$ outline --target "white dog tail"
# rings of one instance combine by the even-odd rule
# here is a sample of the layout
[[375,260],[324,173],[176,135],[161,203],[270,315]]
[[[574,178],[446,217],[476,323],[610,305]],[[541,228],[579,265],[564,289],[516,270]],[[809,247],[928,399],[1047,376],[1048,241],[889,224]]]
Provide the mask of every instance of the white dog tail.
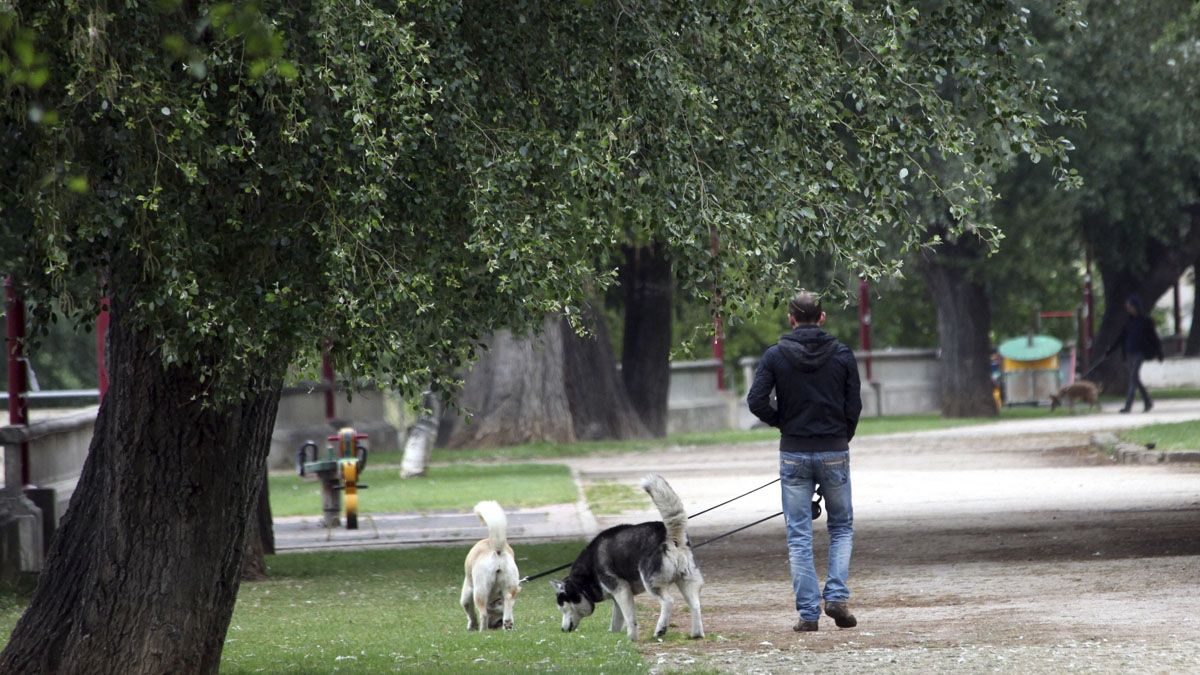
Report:
[[507,521],[505,512],[497,502],[489,500],[480,502],[474,507],[475,514],[484,522],[488,529],[490,544],[494,551],[504,553],[507,543],[506,539]]
[[641,486],[650,496],[660,513],[667,532],[667,540],[678,546],[686,546],[686,525],[688,517],[683,504],[677,495],[667,482],[660,476],[656,474],[649,474],[641,482]]

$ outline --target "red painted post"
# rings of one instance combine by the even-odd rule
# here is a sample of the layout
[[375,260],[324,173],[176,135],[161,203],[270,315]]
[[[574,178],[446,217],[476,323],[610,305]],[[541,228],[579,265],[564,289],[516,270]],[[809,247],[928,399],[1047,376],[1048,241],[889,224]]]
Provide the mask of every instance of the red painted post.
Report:
[[106,364],[106,350],[107,334],[110,321],[107,298],[102,296],[100,310],[97,316],[95,328],[96,334],[96,351],[99,398],[102,403],[106,393],[109,381]]
[[[11,276],[6,276],[4,283],[5,291],[8,382],[9,425],[28,425],[28,412],[27,401],[24,396],[28,388],[26,366],[23,356],[23,342],[25,335],[25,320],[24,305],[18,294],[14,280]],[[20,446],[21,473],[20,477],[22,486],[30,484],[29,454],[28,441],[23,441]]]
[[336,414],[335,397],[335,372],[334,372],[328,349],[323,352],[322,359],[322,376],[327,388],[325,391],[325,413],[328,422],[332,422],[335,418]]
[[1092,354],[1094,338],[1094,300],[1092,282],[1090,250],[1085,252],[1085,268],[1083,298],[1084,324],[1083,329],[1084,337],[1083,352],[1085,371],[1092,365]]
[[[723,322],[722,317],[719,312],[714,314],[714,337],[712,349],[713,358],[717,360],[717,388],[722,391],[726,389],[724,366],[724,345]],[[719,251],[719,241],[716,229],[714,225],[710,230],[712,256],[715,264]],[[719,299],[720,294],[718,289],[714,296]]]
[[868,382],[873,381],[872,371],[871,344],[871,316],[869,292],[869,283],[864,279],[860,279],[859,292],[860,349],[867,353],[864,363],[866,378]]
[[718,361],[717,372],[717,386],[718,390],[725,390],[726,388],[724,369],[724,355],[723,320],[719,313],[714,316],[714,337],[712,351],[713,358]]

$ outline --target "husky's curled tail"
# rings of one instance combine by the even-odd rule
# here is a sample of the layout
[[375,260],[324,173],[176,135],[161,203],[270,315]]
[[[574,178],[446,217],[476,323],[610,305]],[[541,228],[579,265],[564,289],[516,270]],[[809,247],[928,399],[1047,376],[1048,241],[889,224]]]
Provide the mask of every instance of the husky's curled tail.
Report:
[[492,550],[502,554],[506,549],[507,518],[503,508],[495,501],[480,501],[474,508],[474,512],[488,528],[489,544]]
[[641,482],[642,489],[646,491],[659,511],[666,529],[668,542],[676,546],[687,546],[686,527],[688,517],[683,504],[677,495],[667,482],[658,474],[648,474]]

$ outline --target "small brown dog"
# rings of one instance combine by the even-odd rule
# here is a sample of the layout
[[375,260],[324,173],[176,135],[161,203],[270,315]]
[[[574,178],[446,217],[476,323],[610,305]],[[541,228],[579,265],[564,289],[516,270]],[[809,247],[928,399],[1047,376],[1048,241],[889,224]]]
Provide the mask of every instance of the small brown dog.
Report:
[[1050,410],[1053,411],[1060,406],[1065,398],[1068,409],[1073,412],[1075,402],[1080,401],[1088,404],[1089,410],[1093,408],[1102,409],[1098,402],[1099,388],[1097,384],[1087,380],[1080,379],[1064,387],[1056,394],[1050,396],[1051,402]]
[[516,596],[520,590],[520,578],[512,547],[507,544],[507,521],[505,513],[496,501],[483,501],[475,506],[474,511],[487,526],[489,536],[475,544],[466,557],[464,566],[465,576],[459,602],[468,616],[468,631],[502,628],[510,630],[514,627],[513,610]]

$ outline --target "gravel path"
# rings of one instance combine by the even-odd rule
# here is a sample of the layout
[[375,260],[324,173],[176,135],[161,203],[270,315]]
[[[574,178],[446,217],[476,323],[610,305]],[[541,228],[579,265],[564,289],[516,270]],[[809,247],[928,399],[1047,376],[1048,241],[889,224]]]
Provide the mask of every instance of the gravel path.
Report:
[[[670,634],[665,641],[644,641],[643,652],[656,671],[697,670],[743,673],[806,672],[833,673],[876,672],[1200,672],[1200,465],[1119,466],[1087,449],[1088,417],[1101,429],[1113,414],[1072,417],[1061,431],[1028,422],[859,440],[851,450],[857,533],[850,585],[859,628],[840,630],[825,618],[818,633],[795,634],[782,521],[774,520],[696,552],[707,581],[704,600],[707,639],[693,642]],[[634,481],[648,470],[662,472],[693,512],[774,478],[777,458],[772,443],[721,448],[681,448],[649,455],[573,461],[584,480]],[[694,521],[691,531],[695,541],[780,510],[777,485]],[[1174,418],[1200,417],[1200,404],[1189,402],[1162,412]],[[653,517],[648,511],[600,519],[601,526]],[[641,622],[651,625],[656,608],[643,597]],[[687,627],[686,608],[679,602],[673,625]],[[824,536],[819,533],[816,555],[822,561]]]

